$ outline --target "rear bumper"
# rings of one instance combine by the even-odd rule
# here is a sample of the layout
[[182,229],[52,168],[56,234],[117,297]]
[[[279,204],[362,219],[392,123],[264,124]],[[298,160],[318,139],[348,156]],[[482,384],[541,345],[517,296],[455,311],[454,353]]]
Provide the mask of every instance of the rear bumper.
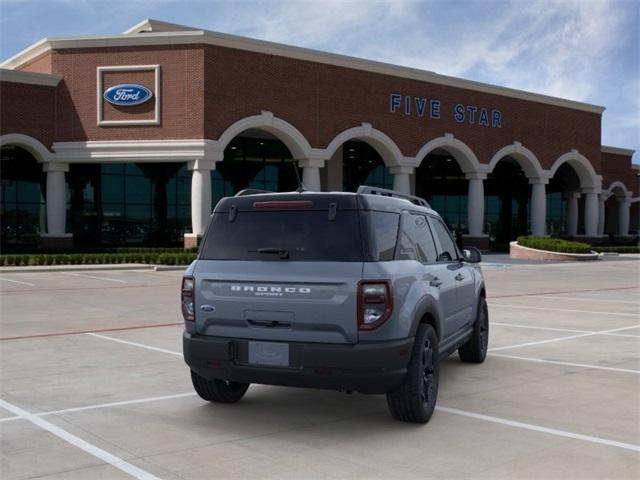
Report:
[[292,386],[357,391],[363,393],[379,394],[388,392],[398,387],[404,378],[413,346],[413,338],[397,341],[348,345],[334,344],[302,343],[298,342],[289,344],[289,367],[256,366],[248,363],[248,340],[219,337],[203,336],[185,332],[183,336],[184,359],[191,369],[205,378],[273,385]]

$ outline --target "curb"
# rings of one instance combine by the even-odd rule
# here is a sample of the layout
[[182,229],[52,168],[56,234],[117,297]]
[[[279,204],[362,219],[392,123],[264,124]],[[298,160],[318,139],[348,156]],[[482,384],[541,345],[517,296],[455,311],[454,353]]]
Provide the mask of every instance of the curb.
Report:
[[536,249],[520,245],[517,241],[512,241],[510,244],[510,257],[515,259],[532,260],[559,261],[592,261],[601,259],[601,254],[594,251],[588,254],[583,254],[563,252],[558,252]]

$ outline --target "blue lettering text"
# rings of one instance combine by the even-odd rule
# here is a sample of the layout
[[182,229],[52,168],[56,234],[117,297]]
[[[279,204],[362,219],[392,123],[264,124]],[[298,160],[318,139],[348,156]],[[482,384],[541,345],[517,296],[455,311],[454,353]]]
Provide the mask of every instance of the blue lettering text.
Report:
[[395,113],[401,102],[401,95],[399,94],[391,94],[390,97],[390,112]]
[[489,122],[487,110],[486,108],[482,108],[480,111],[479,122],[477,122],[481,125],[488,126]]
[[427,100],[428,99],[424,98],[415,97],[416,110],[419,117],[423,117],[425,112]]
[[440,101],[438,100],[432,100],[430,103],[430,114],[431,118],[439,119],[440,117]]
[[456,104],[454,108],[454,116],[455,120],[459,123],[463,123],[465,119],[465,108],[463,104]]

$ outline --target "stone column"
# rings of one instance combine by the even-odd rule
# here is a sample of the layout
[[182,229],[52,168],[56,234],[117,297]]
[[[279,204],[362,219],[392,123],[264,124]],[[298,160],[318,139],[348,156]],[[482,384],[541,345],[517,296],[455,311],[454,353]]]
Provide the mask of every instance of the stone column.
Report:
[[41,235],[39,246],[43,248],[70,248],[72,245],[72,234],[66,233],[66,188],[65,173],[69,171],[69,163],[48,162],[43,164],[43,171],[47,173],[46,184],[46,203],[47,233]]
[[532,185],[531,200],[531,232],[533,236],[546,236],[546,184],[548,183],[548,179],[542,178],[530,178],[528,182]]
[[580,193],[576,192],[569,192],[567,195],[567,220],[566,235],[573,237],[577,235],[578,217],[578,198],[580,197]]
[[303,159],[298,161],[299,166],[303,169],[302,182],[307,190],[312,191],[321,191],[320,173],[319,169],[324,167],[324,160],[312,159]]
[[215,162],[199,160],[189,162],[188,167],[192,172],[191,193],[191,211],[192,233],[184,235],[184,248],[192,248],[198,246],[200,240],[208,224],[212,209],[211,170],[215,170]]
[[486,178],[486,174],[480,173],[468,173],[464,176],[468,181],[468,225],[469,237],[480,237],[483,235],[485,198],[484,197],[484,187],[483,183]]
[[618,203],[618,236],[629,236],[630,204],[630,197],[624,196],[626,197],[620,197],[617,199]]
[[414,167],[404,166],[394,166],[389,169],[394,176],[393,190],[406,194],[411,194],[410,176],[414,171]]
[[598,224],[598,215],[599,211],[597,194],[596,191],[591,189],[592,190],[582,190],[585,197],[584,206],[585,237],[589,237],[592,238],[597,236]]
[[606,204],[606,199],[605,195],[601,193],[598,197],[598,219],[597,236],[603,236],[605,228]]

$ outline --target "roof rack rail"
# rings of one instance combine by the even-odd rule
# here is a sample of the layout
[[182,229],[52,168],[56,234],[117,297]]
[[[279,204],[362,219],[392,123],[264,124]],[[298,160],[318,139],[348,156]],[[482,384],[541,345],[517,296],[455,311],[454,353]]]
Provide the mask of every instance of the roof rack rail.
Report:
[[364,185],[361,185],[356,192],[359,194],[368,194],[399,198],[407,200],[414,204],[422,206],[427,208],[431,208],[428,202],[422,198],[412,195],[388,189],[381,188]]
[[249,189],[244,189],[237,192],[234,196],[235,197],[236,197],[259,194],[270,193],[275,193],[272,191],[256,189],[255,189],[247,188]]

